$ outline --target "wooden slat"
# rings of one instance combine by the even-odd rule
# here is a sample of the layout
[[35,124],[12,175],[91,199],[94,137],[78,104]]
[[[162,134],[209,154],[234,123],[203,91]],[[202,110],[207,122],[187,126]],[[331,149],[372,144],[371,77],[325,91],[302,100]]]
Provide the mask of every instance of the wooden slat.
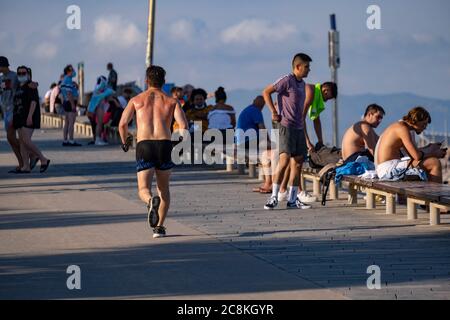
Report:
[[375,181],[363,179],[356,176],[344,176],[342,180],[343,181],[349,182],[355,184],[359,186],[368,187],[373,187]]

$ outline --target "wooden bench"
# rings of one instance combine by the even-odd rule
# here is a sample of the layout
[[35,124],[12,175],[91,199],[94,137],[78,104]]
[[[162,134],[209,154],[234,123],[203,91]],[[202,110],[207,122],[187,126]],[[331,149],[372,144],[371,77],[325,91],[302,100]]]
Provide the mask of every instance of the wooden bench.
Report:
[[372,209],[376,208],[375,195],[386,196],[386,214],[396,214],[396,199],[397,195],[405,197],[407,201],[407,216],[408,220],[417,220],[417,205],[425,205],[429,207],[430,221],[430,225],[440,225],[440,210],[450,210],[450,186],[420,181],[409,182],[405,181],[397,182],[390,182],[374,180],[366,180],[353,176],[344,176],[343,181],[349,182],[349,204],[357,204],[357,195],[358,189],[366,194],[366,209]]

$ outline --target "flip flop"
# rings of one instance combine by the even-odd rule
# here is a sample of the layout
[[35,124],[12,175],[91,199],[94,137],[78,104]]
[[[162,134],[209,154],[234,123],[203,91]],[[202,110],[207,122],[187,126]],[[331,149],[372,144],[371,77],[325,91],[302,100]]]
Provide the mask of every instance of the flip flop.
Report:
[[254,188],[253,187],[252,192],[259,193],[261,192],[261,187],[256,187],[258,188]]
[[272,190],[270,189],[260,188],[260,193],[263,194],[271,194],[272,192]]
[[17,167],[13,170],[8,171],[8,173],[11,173],[16,174],[20,171],[21,171],[19,167]]
[[49,161],[48,159],[46,164],[42,164],[40,169],[40,173],[44,173],[48,168],[50,163],[50,159]]
[[39,158],[37,158],[33,160],[30,160],[30,169],[31,171],[35,168],[37,163],[39,160]]
[[29,174],[32,172],[30,171],[24,171],[20,169],[17,171],[16,170],[16,174]]
[[159,220],[159,215],[158,213],[161,200],[159,196],[155,196],[151,198],[147,207],[148,211],[148,222],[151,228],[155,228],[158,224]]

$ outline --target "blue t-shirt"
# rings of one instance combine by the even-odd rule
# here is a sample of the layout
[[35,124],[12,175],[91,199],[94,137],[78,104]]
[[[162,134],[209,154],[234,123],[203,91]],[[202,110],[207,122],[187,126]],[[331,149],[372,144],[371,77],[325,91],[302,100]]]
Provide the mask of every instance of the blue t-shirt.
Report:
[[[262,111],[254,105],[251,105],[247,107],[240,113],[237,124],[237,129],[241,129],[245,132],[251,129],[255,130],[258,138],[259,136],[259,129],[258,124],[264,124],[264,121]],[[247,137],[243,142],[242,140],[242,135],[236,134],[236,143],[239,144],[243,143],[250,138]]]

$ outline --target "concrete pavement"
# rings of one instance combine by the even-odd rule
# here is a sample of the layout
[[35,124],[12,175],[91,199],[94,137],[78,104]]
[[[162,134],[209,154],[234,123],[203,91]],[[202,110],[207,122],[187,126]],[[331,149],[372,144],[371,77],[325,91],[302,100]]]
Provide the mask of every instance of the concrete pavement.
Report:
[[[386,216],[382,207],[373,211],[348,206],[344,199],[328,202],[326,209],[315,203],[313,210],[302,211],[281,209],[270,212],[261,209],[267,197],[249,192],[257,181],[215,169],[198,167],[175,169],[172,180],[172,207],[167,224],[169,238],[154,240],[146,223],[145,208],[137,198],[133,158],[135,152],[123,153],[118,146],[67,148],[60,147],[60,130],[40,130],[35,133],[37,142],[52,161],[48,173],[17,176],[5,173],[14,166],[14,159],[5,143],[3,131],[0,137],[0,298],[137,298],[160,299],[438,299],[450,299],[450,218],[443,217],[443,226],[428,227],[426,214],[421,214],[417,222],[405,221],[406,210],[400,208],[398,217]],[[80,266],[82,290],[69,291],[66,286],[66,268],[73,264]],[[366,285],[369,265],[378,265],[381,270],[382,290],[369,290]],[[87,139],[79,139],[86,145]]]

